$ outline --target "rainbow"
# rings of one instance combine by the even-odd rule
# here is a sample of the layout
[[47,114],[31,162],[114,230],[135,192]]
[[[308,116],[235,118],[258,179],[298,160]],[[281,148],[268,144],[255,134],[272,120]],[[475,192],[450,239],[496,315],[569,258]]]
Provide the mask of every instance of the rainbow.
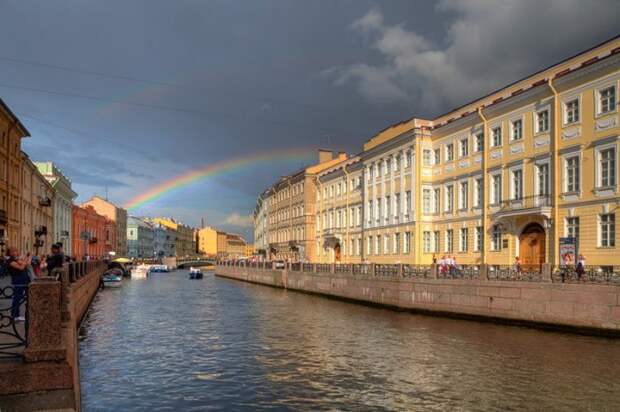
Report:
[[212,163],[184,173],[169,179],[150,189],[132,198],[125,206],[127,210],[133,211],[153,202],[174,191],[205,179],[265,162],[280,161],[308,161],[314,154],[316,150],[309,148],[293,148],[289,149],[278,149],[261,152],[257,152],[247,155]]

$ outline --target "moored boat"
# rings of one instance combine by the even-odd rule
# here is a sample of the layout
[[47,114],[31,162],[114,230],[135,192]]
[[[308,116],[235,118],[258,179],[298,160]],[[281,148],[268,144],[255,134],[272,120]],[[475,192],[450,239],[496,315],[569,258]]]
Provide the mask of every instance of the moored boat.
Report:
[[151,265],[142,264],[137,266],[137,267],[133,269],[131,274],[132,278],[144,278],[148,277],[150,270],[152,265]]
[[152,265],[150,271],[150,273],[166,273],[170,271],[167,265]]
[[202,269],[191,267],[189,273],[189,278],[192,279],[201,279],[203,278],[203,274],[201,270]]
[[122,286],[123,275],[122,271],[117,269],[113,269],[105,272],[102,277],[102,281],[105,287],[116,288]]

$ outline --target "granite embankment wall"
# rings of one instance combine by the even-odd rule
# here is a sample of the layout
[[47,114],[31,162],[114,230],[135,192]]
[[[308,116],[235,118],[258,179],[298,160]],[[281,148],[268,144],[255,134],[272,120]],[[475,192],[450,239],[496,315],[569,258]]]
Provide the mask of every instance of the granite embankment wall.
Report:
[[490,320],[541,327],[563,329],[571,331],[620,337],[620,286],[591,284],[577,284],[542,282],[474,280],[387,278],[364,275],[354,275],[346,273],[312,273],[281,270],[270,270],[242,267],[217,266],[215,275],[229,278],[271,286],[401,309],[454,317],[475,318],[482,320]]
[[29,325],[27,337],[28,345],[24,350],[23,359],[0,362],[0,411],[80,410],[80,382],[77,337],[77,330],[99,288],[101,275],[105,269],[104,265],[93,262],[71,271],[66,269],[59,274],[60,280],[53,278],[44,278],[38,279],[30,285],[28,293],[28,309]]

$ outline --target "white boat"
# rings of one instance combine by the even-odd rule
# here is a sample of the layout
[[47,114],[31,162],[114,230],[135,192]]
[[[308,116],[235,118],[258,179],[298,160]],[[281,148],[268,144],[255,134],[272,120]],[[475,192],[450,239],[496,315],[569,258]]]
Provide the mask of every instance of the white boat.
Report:
[[189,278],[192,279],[201,279],[203,278],[203,274],[201,270],[202,269],[191,267],[189,273]]
[[138,279],[143,278],[147,278],[151,269],[152,265],[142,264],[141,264],[132,270],[131,275],[132,278],[136,278]]
[[166,273],[170,271],[167,265],[152,265],[150,269],[150,273]]
[[102,281],[104,285],[104,288],[117,288],[122,286],[122,271],[120,274],[118,270],[112,269],[112,270],[105,272],[102,277]]

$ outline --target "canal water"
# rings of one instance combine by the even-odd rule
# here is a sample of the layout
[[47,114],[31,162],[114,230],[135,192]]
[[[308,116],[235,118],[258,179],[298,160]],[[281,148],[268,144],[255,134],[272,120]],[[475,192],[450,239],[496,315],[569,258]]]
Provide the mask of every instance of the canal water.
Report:
[[155,275],[145,280],[126,280],[121,289],[100,292],[81,331],[80,354],[83,410],[88,411],[156,411],[251,410],[465,410],[477,411],[558,410],[620,410],[620,341],[505,326],[400,313],[206,275],[203,280],[189,280],[186,271]]

